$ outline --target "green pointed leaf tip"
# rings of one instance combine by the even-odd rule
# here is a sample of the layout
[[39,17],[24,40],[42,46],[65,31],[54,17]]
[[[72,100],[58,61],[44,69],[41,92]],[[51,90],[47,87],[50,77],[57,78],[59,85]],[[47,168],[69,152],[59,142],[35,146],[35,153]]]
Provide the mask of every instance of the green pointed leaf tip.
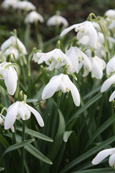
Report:
[[[35,131],[28,128],[26,128],[25,133],[26,133],[32,136],[45,141],[50,142],[54,142],[52,141],[54,140],[49,137],[41,133]],[[17,130],[21,131],[23,130],[19,127],[18,126]]]
[[67,142],[69,138],[73,131],[65,131],[63,137],[64,142]]
[[3,171],[5,169],[2,167],[0,167],[0,171]]
[[51,160],[50,160],[43,154],[37,149],[33,146],[30,144],[24,147],[25,149],[26,150],[32,155],[38,159],[48,164],[52,165],[53,164]]

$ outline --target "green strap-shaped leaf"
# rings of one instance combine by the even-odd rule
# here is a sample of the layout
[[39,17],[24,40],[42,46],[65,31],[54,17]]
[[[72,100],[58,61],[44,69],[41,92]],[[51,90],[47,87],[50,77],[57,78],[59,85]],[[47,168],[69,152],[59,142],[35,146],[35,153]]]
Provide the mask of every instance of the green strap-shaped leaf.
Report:
[[24,146],[29,144],[33,142],[34,140],[35,139],[31,139],[21,142],[15,144],[8,147],[3,154],[4,155],[9,152],[13,151],[20,148],[24,147]]
[[52,163],[52,161],[51,161],[37,149],[33,146],[30,144],[24,147],[25,149],[26,150],[32,155],[38,159],[40,159],[42,161],[51,165]]
[[90,97],[101,89],[101,86],[95,88],[94,89],[83,97],[83,99],[88,99],[86,98]]
[[1,143],[4,148],[8,148],[9,147],[9,143],[7,141],[3,136],[3,135],[0,134],[0,145]]
[[93,135],[91,139],[88,143],[86,147],[90,145],[91,143],[92,142],[93,142],[96,137],[97,137],[105,130],[115,121],[115,115],[112,116],[99,128],[97,130]]
[[66,172],[78,164],[91,156],[95,154],[97,154],[97,152],[98,152],[104,148],[108,145],[115,141],[115,137],[112,137],[103,142],[99,145],[94,147],[85,153],[78,157],[72,161],[66,166],[64,167],[66,168],[62,169],[63,170],[59,172],[61,173],[65,173]]
[[[82,113],[93,104],[103,96],[101,95],[103,94],[99,93],[97,95],[90,100],[82,107],[71,117],[67,123],[67,126],[69,126],[72,122],[74,123],[72,125],[76,122],[77,117]],[[73,121],[74,121],[75,122],[73,122]]]
[[[48,142],[54,142],[52,141],[54,140],[49,137],[41,133],[35,131],[28,128],[26,128],[25,133],[26,133],[32,136],[40,139]],[[17,130],[22,131],[22,128],[19,128],[18,126]]]
[[25,102],[30,103],[38,102],[38,99],[26,99],[28,100]]
[[92,169],[80,171],[72,172],[73,173],[114,173],[113,169],[111,168],[100,168],[96,169]]

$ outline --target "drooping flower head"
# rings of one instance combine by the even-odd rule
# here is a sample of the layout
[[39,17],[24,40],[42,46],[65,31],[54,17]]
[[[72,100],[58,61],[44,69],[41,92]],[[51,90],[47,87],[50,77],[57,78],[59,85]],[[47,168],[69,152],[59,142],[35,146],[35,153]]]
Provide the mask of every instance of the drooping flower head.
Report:
[[[5,118],[6,117],[1,114],[0,115],[0,125],[3,126],[4,126]],[[14,127],[12,125],[11,130],[13,133],[14,131]]]
[[105,12],[105,16],[111,18],[115,18],[115,10],[111,9],[110,9]]
[[53,26],[63,24],[66,28],[68,25],[68,21],[63,17],[59,15],[55,15],[51,17],[50,17],[47,22],[48,27],[49,26]]
[[7,9],[11,7],[14,8],[16,3],[20,0],[4,0],[1,5],[3,7],[1,8]]
[[90,47],[95,48],[97,47],[97,38],[98,40],[97,32],[94,27],[92,23],[93,22],[86,21],[84,22],[79,24],[75,24],[69,27],[62,31],[62,33],[60,35],[61,37],[68,33],[69,32],[73,29],[75,29],[75,30],[77,33],[77,40],[78,40],[80,44],[92,46]]
[[30,2],[26,1],[20,1],[16,3],[14,7],[14,8],[27,11],[34,10],[37,8]]
[[0,79],[3,79],[7,88],[7,90],[10,95],[14,95],[16,91],[18,78],[17,71],[15,67],[16,66],[11,65],[13,64],[11,63],[4,62],[0,64]]
[[27,104],[23,101],[18,101],[14,103],[7,109],[7,113],[5,118],[4,127],[6,130],[12,127],[16,120],[17,119],[28,120],[30,118],[31,114],[31,112],[32,112],[36,119],[39,125],[42,127],[44,126],[44,123],[42,118],[38,111],[37,111],[33,108]]
[[16,59],[18,59],[20,54],[22,54],[26,55],[27,53],[27,51],[24,45],[19,39],[14,36],[10,36],[10,38],[5,41],[1,46],[1,51],[3,52],[4,56],[8,56],[11,52],[12,53],[14,54]]
[[34,54],[33,59],[33,60],[39,64],[43,63],[44,61],[48,66],[48,70],[50,70],[50,71],[54,69],[57,69],[63,66],[68,65],[69,65],[69,68],[72,68],[72,64],[70,60],[67,56],[67,55],[63,53],[60,49],[55,49],[49,52],[45,53],[38,52]]
[[77,72],[75,73],[79,73],[79,72],[83,66],[84,71],[83,76],[84,77],[88,75],[88,74],[91,70],[91,63],[89,59],[86,54],[85,54],[77,47],[70,47],[67,51],[66,49],[66,54],[70,59],[72,63],[73,67],[71,70],[72,73]]
[[49,98],[53,96],[55,92],[59,91],[60,90],[64,93],[71,91],[71,92],[73,99],[75,105],[78,106],[80,105],[80,95],[78,89],[76,87],[71,81],[68,76],[69,75],[61,74],[53,77],[52,77],[48,84],[46,85],[42,93],[42,99],[44,100]]
[[99,164],[100,162],[110,155],[109,160],[109,164],[110,166],[115,168],[115,148],[109,148],[111,149],[107,149],[103,150],[97,154],[95,158],[92,160],[92,164],[95,165]]
[[33,23],[37,21],[40,21],[42,24],[44,21],[44,20],[42,16],[38,13],[35,11],[30,12],[28,15],[27,15],[25,19],[25,23]]
[[[105,79],[105,81],[102,85],[101,90],[101,92],[105,92],[107,90],[114,84],[115,84],[115,72],[114,74],[115,70],[115,56],[113,56],[107,64],[106,68],[106,72],[109,77],[106,81]],[[110,97],[109,100],[110,102],[114,100],[115,96],[115,92],[113,92]]]
[[97,79],[101,79],[103,76],[103,70],[105,69],[106,65],[105,61],[102,59],[96,56],[94,57],[92,57],[90,58],[92,69],[91,68],[92,77],[95,77]]

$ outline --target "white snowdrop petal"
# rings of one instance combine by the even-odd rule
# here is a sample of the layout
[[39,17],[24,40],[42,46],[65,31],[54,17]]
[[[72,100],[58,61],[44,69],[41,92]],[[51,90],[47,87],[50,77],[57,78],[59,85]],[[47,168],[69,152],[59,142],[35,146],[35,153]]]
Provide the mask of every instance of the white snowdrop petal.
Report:
[[19,47],[19,48],[24,55],[28,54],[27,53],[27,51],[23,43],[17,38],[17,40],[16,40]]
[[114,153],[110,155],[109,160],[109,164],[112,168],[115,164],[115,153]]
[[42,127],[44,126],[44,122],[41,116],[38,111],[37,111],[33,108],[30,106],[26,104],[26,105],[31,112],[32,112],[36,119],[39,125]]
[[13,41],[12,37],[13,38],[12,36],[4,42],[1,46],[1,50],[3,51],[9,47],[11,44],[12,46]]
[[92,164],[95,165],[97,165],[98,164],[108,156],[112,154],[114,151],[115,153],[115,148],[111,148],[113,149],[107,149],[103,150],[97,154],[95,158],[92,160]]
[[88,35],[87,35],[83,36],[83,37],[79,39],[79,43],[84,45],[88,44],[89,40],[89,39]]
[[70,69],[73,74],[74,72],[78,73],[78,56],[76,47],[70,47],[67,51],[66,49],[66,54],[70,59],[70,60],[72,63],[73,68],[69,69],[69,71]]
[[114,91],[109,98],[109,102],[113,101],[115,98],[115,91]]
[[94,48],[95,50],[97,47],[97,42],[98,36],[96,31],[93,26],[92,24],[92,26],[89,30],[89,42],[90,46]]
[[6,116],[5,118],[4,127],[6,129],[12,128],[12,127],[16,120],[16,117],[18,113],[18,102],[14,103],[13,106],[12,104],[10,108],[9,106],[9,110],[8,108]]
[[30,117],[30,112],[25,103],[24,102],[20,102],[19,104],[19,108],[18,113],[22,119],[23,120],[28,120]]
[[68,25],[68,24],[67,20],[63,17],[59,15],[55,15],[51,17],[50,17],[47,22],[47,24],[48,26],[53,25],[58,25],[63,24],[66,28]]
[[[7,56],[12,53],[13,54],[14,54],[16,60],[17,59],[19,58],[19,52],[16,48],[12,47],[10,47],[4,52],[4,56]],[[11,55],[11,59],[14,60],[14,59],[13,55]]]
[[14,8],[28,11],[31,10],[35,10],[36,8],[31,2],[25,1],[20,1],[16,3],[14,7]]
[[63,30],[60,35],[61,37],[68,33],[69,32],[73,29],[77,27],[76,26],[79,24],[75,24]]
[[92,76],[98,79],[101,79],[103,74],[103,71],[100,65],[96,59],[95,57],[93,58],[92,59]]
[[61,81],[62,76],[55,76],[55,78],[53,77],[50,81],[45,87],[42,93],[42,99],[44,100],[49,98],[53,96],[56,91],[57,91]]
[[103,84],[101,88],[101,92],[105,92],[106,90],[110,88],[111,85],[115,83],[115,74],[113,75],[106,80]]
[[80,95],[78,90],[74,84],[70,81],[71,83],[71,88],[70,88],[73,99],[74,102],[76,106],[79,106],[80,104]]
[[33,11],[31,12],[27,15],[25,19],[25,23],[33,23],[37,21],[40,21],[41,23],[45,21],[44,20],[42,16],[38,13],[35,11]]
[[7,88],[8,92],[10,95],[14,95],[15,92],[17,87],[17,79],[18,79],[16,70],[12,67],[10,66],[6,68],[6,76],[4,78],[5,84]]
[[107,74],[108,75],[109,75],[113,72],[115,71],[115,54],[109,61],[107,64],[106,70]]

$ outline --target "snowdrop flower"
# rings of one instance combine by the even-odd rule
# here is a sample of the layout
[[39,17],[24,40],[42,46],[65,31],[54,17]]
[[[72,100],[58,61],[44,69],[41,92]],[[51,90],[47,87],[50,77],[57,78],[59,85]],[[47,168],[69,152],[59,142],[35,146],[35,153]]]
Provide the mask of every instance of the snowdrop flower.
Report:
[[112,85],[113,84],[115,84],[115,74],[114,74],[106,80],[103,84],[101,88],[101,92],[104,92],[109,89]]
[[75,47],[71,47],[70,49],[66,50],[66,54],[70,59],[72,63],[73,67],[71,72],[74,73],[74,72],[79,73],[79,72],[82,67],[84,68],[84,72],[83,77],[87,76],[88,74],[91,70],[91,63],[89,59],[79,48]]
[[49,70],[57,69],[68,64],[69,65],[69,69],[73,68],[72,64],[70,60],[67,56],[68,55],[66,55],[59,49],[55,49],[47,53],[45,53],[37,52],[34,56],[33,60],[37,62],[39,63],[37,64],[40,64],[44,62],[49,66],[48,69]]
[[115,29],[115,20],[112,20],[108,27],[108,29],[113,30],[111,29]]
[[95,29],[99,32],[101,31],[100,25],[96,22],[92,22],[93,25]]
[[[108,76],[110,76],[103,84],[101,88],[101,92],[104,92],[109,89],[112,85],[113,84],[115,84],[115,73],[114,75],[115,69],[115,54],[112,59],[109,59],[111,60],[107,63],[106,72]],[[114,100],[115,98],[115,91],[114,91],[109,98],[109,100],[110,102]]]
[[35,53],[34,53],[32,58],[34,62],[38,63],[39,65],[39,59],[46,54],[42,52],[37,52]]
[[103,150],[97,154],[95,158],[92,160],[92,164],[95,165],[99,164],[100,162],[110,155],[109,160],[109,165],[114,168],[115,166],[115,148],[109,148],[111,149],[107,149]]
[[7,90],[10,95],[14,95],[15,92],[17,87],[17,83],[18,77],[17,72],[14,66],[12,66],[12,63],[10,63],[4,62],[0,64],[0,79],[3,79],[7,88]]
[[110,76],[114,71],[115,73],[115,54],[109,61],[107,64],[106,71],[107,75]]
[[35,11],[30,12],[28,15],[27,15],[25,19],[25,23],[33,23],[37,21],[40,21],[42,24],[44,21],[44,20],[42,16],[38,13]]
[[91,58],[90,57],[92,67],[91,74],[92,72],[92,77],[95,77],[97,79],[101,79],[103,75],[103,70],[105,69],[106,65],[105,61],[100,58],[96,56]]
[[61,74],[53,77],[52,77],[48,84],[46,85],[42,93],[42,99],[44,100],[49,98],[53,96],[55,92],[59,91],[60,90],[64,93],[71,91],[71,92],[73,99],[75,105],[78,106],[80,105],[80,95],[78,89],[76,87],[71,81],[68,76],[69,75]]
[[29,11],[31,10],[35,10],[36,8],[31,2],[25,1],[20,1],[16,3],[14,7],[17,9]]
[[[113,84],[115,84],[115,74],[114,74],[106,80],[103,84],[101,88],[101,92],[104,92],[109,89],[112,85]],[[109,102],[113,101],[115,98],[115,91],[114,91],[109,98]]]
[[62,24],[66,27],[69,25],[67,20],[63,17],[59,15],[55,15],[51,17],[50,17],[47,22],[48,27],[49,26],[53,25],[53,26],[57,25],[61,25]]
[[105,12],[105,16],[109,17],[110,18],[115,18],[115,10],[111,9],[110,9]]
[[66,54],[70,59],[72,63],[73,67],[71,72],[74,73],[76,72],[77,74],[79,70],[78,64],[78,60],[77,47],[70,47],[67,51],[66,49]]
[[0,5],[5,9],[7,9],[11,7],[14,8],[15,4],[20,0],[4,0],[2,4]]
[[[3,126],[4,126],[5,116],[4,117],[1,113],[0,116],[0,125]],[[11,130],[13,133],[14,131],[14,127],[12,125]]]
[[42,127],[44,126],[44,123],[42,118],[40,114],[33,108],[27,104],[23,101],[18,101],[14,103],[7,109],[6,119],[5,117],[4,127],[6,130],[12,127],[16,120],[17,119],[28,120],[30,118],[31,114],[31,112],[32,112],[36,119],[39,125]]
[[61,37],[68,33],[69,32],[73,29],[75,29],[75,30],[77,33],[77,39],[78,39],[80,44],[86,45],[90,45],[92,48],[96,48],[97,46],[97,38],[98,40],[97,32],[94,27],[92,23],[93,22],[86,21],[84,22],[79,24],[75,24],[69,27],[62,31],[61,35],[60,35]]
[[20,54],[21,53],[25,55],[27,54],[27,51],[24,45],[19,39],[14,36],[10,36],[10,38],[5,41],[1,46],[1,51],[5,54],[3,55],[7,56],[11,53],[14,53],[16,59],[18,59]]

